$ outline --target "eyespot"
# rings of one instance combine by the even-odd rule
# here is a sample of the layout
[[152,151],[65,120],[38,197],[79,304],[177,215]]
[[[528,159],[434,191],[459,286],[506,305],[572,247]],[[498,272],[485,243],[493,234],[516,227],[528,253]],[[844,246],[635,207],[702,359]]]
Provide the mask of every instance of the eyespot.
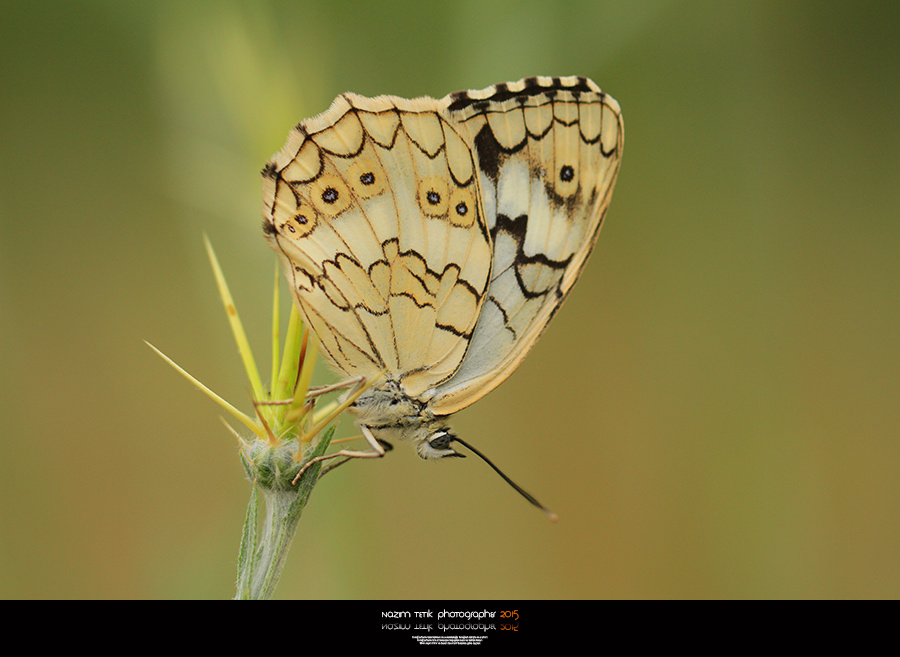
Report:
[[557,179],[554,186],[556,192],[559,196],[566,197],[573,195],[577,192],[579,184],[578,173],[575,167],[570,164],[564,164],[559,168]]
[[430,177],[420,180],[418,187],[418,202],[420,207],[425,214],[431,216],[443,216],[447,214],[449,197],[447,182],[443,179],[439,177]]
[[348,208],[353,200],[350,191],[341,178],[332,174],[325,174],[317,178],[310,186],[310,200],[316,210],[327,216],[336,216]]
[[298,205],[296,213],[287,219],[279,223],[277,227],[278,233],[293,240],[299,240],[307,236],[317,226],[317,214],[311,205],[303,201]]
[[477,207],[474,192],[470,187],[456,187],[452,192],[449,201],[449,220],[454,225],[462,227],[467,227],[472,225],[476,218],[476,211]]
[[378,161],[372,157],[361,157],[348,168],[346,175],[346,179],[353,193],[360,198],[369,198],[382,193],[385,189],[386,177]]

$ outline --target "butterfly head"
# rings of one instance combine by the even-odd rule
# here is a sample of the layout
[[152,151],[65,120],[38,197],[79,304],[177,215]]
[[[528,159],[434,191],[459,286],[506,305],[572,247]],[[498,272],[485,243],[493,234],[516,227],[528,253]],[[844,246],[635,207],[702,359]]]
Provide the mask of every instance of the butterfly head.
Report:
[[453,441],[458,440],[457,437],[449,427],[443,425],[438,427],[424,439],[416,443],[416,449],[419,456],[425,459],[437,459],[447,457],[464,457],[465,455],[458,452],[451,448],[450,445]]

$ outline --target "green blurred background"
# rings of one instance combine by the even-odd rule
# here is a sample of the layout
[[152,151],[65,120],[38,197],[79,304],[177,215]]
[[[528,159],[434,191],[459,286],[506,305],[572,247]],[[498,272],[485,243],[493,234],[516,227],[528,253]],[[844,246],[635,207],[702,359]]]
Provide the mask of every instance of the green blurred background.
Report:
[[0,6],[0,159],[0,409],[0,597],[225,598],[232,596],[238,544],[249,488],[219,410],[146,347],[147,340],[248,412],[248,388],[203,249],[204,231],[214,243],[264,372],[275,256],[261,237],[259,170],[297,121],[324,110],[338,92],[433,96],[538,74],[589,76],[620,102],[626,122],[625,158],[606,225],[581,281],[532,354],[506,384],[458,417],[455,427],[562,518],[553,526],[476,459],[426,464],[401,444],[383,461],[350,463],[322,481],[308,507],[277,594],[282,598],[897,597],[900,593],[900,311],[900,127],[900,4],[879,2],[484,2],[143,2],[119,0],[39,3],[5,0]]

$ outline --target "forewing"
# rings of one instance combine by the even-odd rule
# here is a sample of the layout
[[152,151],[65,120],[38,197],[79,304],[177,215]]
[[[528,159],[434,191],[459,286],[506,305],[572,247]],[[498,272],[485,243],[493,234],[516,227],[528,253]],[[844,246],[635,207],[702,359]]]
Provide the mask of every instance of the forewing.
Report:
[[481,90],[451,94],[442,100],[444,114],[475,149],[486,219],[493,241],[493,269],[486,299],[465,358],[456,374],[434,392],[431,407],[438,414],[450,414],[472,403],[505,380],[528,353],[576,281],[594,245],[609,203],[622,156],[623,126],[618,103],[587,78],[530,78]]

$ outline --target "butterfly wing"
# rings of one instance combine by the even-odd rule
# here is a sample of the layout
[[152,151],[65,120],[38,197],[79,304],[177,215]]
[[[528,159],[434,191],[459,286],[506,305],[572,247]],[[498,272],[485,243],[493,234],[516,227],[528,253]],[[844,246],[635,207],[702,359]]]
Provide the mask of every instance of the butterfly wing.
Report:
[[434,392],[430,407],[438,414],[449,414],[467,406],[504,381],[525,357],[576,281],[595,242],[609,203],[622,155],[623,125],[618,104],[587,78],[530,78],[481,90],[452,94],[443,99],[443,113],[475,149],[486,219],[493,240],[493,268],[486,298],[466,356],[456,374]]
[[462,362],[483,303],[490,275],[491,240],[481,207],[473,152],[450,121],[439,113],[438,101],[428,98],[413,100],[384,96],[372,99],[344,93],[326,112],[295,127],[286,145],[264,168],[264,230],[283,262],[298,305],[332,364],[346,374],[373,377],[383,373],[399,382],[413,399],[452,377]]

